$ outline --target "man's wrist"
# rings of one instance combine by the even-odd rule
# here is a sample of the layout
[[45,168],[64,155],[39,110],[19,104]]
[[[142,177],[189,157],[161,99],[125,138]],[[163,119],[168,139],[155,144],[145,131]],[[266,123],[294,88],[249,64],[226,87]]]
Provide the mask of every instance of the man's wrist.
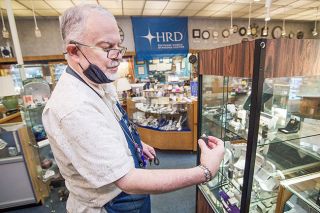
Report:
[[208,183],[211,179],[212,180],[213,177],[211,172],[205,165],[201,164],[197,167],[201,168],[201,169],[203,173],[204,181],[202,181],[202,184]]

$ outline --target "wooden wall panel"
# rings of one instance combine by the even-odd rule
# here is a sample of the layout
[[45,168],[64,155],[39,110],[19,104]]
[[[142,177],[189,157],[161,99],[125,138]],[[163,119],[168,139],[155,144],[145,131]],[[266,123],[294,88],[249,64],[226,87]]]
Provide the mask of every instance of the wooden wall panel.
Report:
[[200,190],[197,190],[197,206],[196,213],[214,213],[214,212],[208,203],[203,195]]
[[306,76],[311,76],[320,75],[320,39],[273,39],[271,40],[267,40],[266,56],[265,71],[265,77]]
[[241,43],[234,45],[216,49],[203,51],[199,52],[199,64],[200,74],[211,75],[220,75],[240,77],[247,77],[252,76],[253,65],[254,41],[247,42],[246,41]]

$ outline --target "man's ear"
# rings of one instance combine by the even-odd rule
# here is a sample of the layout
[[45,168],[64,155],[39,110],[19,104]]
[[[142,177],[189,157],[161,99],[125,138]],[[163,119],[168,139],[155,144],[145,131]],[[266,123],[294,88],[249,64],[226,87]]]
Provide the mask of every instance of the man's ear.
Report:
[[68,57],[77,63],[79,63],[80,60],[79,53],[77,46],[73,44],[68,44],[66,48],[68,56]]

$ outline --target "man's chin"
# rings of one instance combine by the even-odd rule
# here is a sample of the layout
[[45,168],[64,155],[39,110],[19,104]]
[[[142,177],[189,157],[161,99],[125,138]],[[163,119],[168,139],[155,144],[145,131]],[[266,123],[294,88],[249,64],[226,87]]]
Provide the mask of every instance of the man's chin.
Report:
[[111,80],[113,80],[113,81],[118,79],[119,77],[118,72],[117,74],[117,70],[113,73],[114,72],[109,72],[105,75]]

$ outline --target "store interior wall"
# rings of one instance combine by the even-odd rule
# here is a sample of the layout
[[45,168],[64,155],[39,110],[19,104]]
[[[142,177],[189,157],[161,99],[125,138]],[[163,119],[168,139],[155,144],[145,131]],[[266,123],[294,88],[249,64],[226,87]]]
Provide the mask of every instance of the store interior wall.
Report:
[[[251,39],[251,36],[240,36],[238,32],[234,34],[228,38],[222,38],[222,30],[230,28],[230,20],[225,19],[225,20],[194,18],[189,19],[188,27],[189,35],[189,49],[212,49],[221,47],[235,44],[240,43],[242,39],[247,38]],[[296,35],[298,31],[304,31],[304,38],[319,38],[319,34],[317,37],[313,37],[311,33],[314,27],[314,22],[298,22],[286,21],[285,27],[287,35],[292,32]],[[192,29],[200,29],[202,34],[203,30],[208,30],[210,34],[210,38],[206,40],[202,39],[203,38],[197,39],[192,38]],[[272,38],[272,29],[276,26],[282,26],[282,20],[277,20],[275,21],[271,21],[268,23],[269,33],[267,38]],[[238,30],[241,26],[247,28],[248,24],[248,20],[234,20],[233,23],[234,25],[238,25]],[[259,26],[258,31],[260,36],[261,30],[264,26],[265,22],[260,20],[251,20],[251,23]],[[214,39],[212,35],[212,31],[218,31],[219,34],[218,39]]]
[[[58,17],[47,17],[45,18],[38,18],[38,25],[42,34],[42,38],[36,38],[34,32],[34,22],[32,18],[20,18],[16,19],[18,33],[23,56],[35,56],[56,55],[60,55],[63,53],[61,36],[59,30],[59,22]],[[234,44],[241,42],[242,39],[248,37],[246,36],[241,37],[238,33],[234,34],[228,38],[223,38],[221,34],[224,29],[228,29],[230,26],[230,20],[224,19],[192,18],[189,18],[188,26],[189,36],[189,49],[211,49]],[[135,52],[132,25],[130,17],[117,17],[118,24],[124,32],[124,40],[122,45],[127,47],[129,52]],[[320,36],[314,37],[312,36],[311,32],[314,27],[314,22],[298,22],[286,21],[286,28],[287,34],[291,31],[296,34],[299,30],[304,32],[304,38],[318,38]],[[210,33],[210,38],[206,40],[202,39],[192,39],[192,29],[208,30]],[[274,26],[282,26],[282,20],[277,21],[272,21],[268,23],[269,29],[269,38],[271,38],[271,32]],[[234,24],[238,25],[239,28],[243,26],[247,28],[248,22],[247,20],[234,20]],[[251,21],[259,26],[259,33],[264,25],[264,21],[253,20]],[[213,39],[212,34],[212,30],[216,30],[220,33],[218,39]],[[7,41],[0,36],[0,46],[7,46]],[[5,20],[6,27],[10,32],[9,23]],[[9,39],[10,46],[13,48],[11,39]],[[320,29],[319,23],[317,29]]]
[[[22,56],[33,56],[56,55],[61,55],[63,52],[62,41],[59,29],[59,22],[58,17],[49,18],[37,19],[37,23],[42,35],[40,38],[36,38],[34,31],[35,27],[33,18],[16,19],[17,30],[21,48]],[[0,46],[7,46],[7,39],[3,39],[1,35],[0,40]],[[10,32],[9,22],[5,19],[5,24],[8,31]],[[13,49],[13,44],[11,36],[9,42],[12,49]]]

